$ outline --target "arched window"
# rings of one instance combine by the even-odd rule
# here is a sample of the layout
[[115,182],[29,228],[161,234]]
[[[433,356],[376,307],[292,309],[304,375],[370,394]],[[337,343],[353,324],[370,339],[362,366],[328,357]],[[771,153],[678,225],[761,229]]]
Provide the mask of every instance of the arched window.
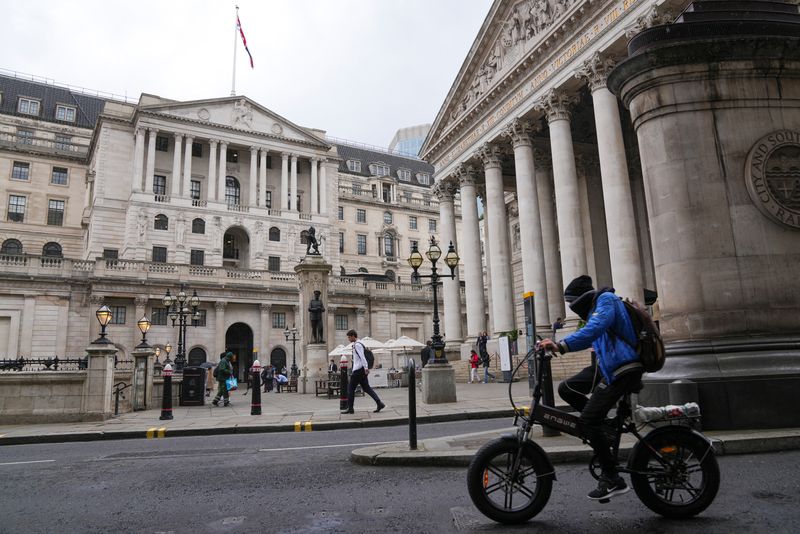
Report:
[[394,236],[387,232],[384,236],[384,255],[387,257],[394,257],[395,255]]
[[240,205],[240,187],[239,183],[237,179],[231,176],[226,176],[226,182],[225,195],[227,206]]
[[385,212],[383,216],[383,220],[384,224],[388,225],[392,225],[393,219],[392,214],[389,212]]
[[195,218],[192,222],[192,233],[197,234],[205,234],[205,221],[200,218]]
[[154,230],[168,230],[168,217],[163,214],[159,214],[155,216],[154,223]]
[[271,227],[269,230],[269,241],[273,241],[278,242],[280,241],[280,229],[276,227]]
[[309,232],[307,230],[303,230],[300,234],[300,240],[301,244],[307,244]]
[[6,239],[2,244],[0,248],[0,254],[21,254],[23,250],[22,245],[20,241],[16,239]]
[[385,273],[386,278],[391,281],[395,281],[396,277],[396,275],[394,271],[392,270],[387,270]]
[[368,273],[368,270],[364,267],[359,267],[357,271],[357,272],[362,273]]
[[42,253],[43,256],[52,257],[62,257],[62,246],[55,242],[48,242],[43,246]]

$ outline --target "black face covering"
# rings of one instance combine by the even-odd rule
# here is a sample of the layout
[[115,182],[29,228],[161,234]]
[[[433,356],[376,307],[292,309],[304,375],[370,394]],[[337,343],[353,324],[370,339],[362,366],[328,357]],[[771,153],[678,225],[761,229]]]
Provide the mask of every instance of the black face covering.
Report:
[[583,321],[588,321],[588,317],[591,310],[594,299],[597,294],[597,290],[589,291],[579,297],[569,305],[569,308],[579,316]]

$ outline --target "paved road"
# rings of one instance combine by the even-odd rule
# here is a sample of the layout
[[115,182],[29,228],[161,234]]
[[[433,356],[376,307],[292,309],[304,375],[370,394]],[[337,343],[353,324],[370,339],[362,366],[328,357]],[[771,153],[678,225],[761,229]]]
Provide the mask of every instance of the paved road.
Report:
[[[484,518],[472,507],[465,487],[465,468],[364,467],[352,464],[347,458],[355,444],[408,439],[405,427],[320,432],[222,436],[4,447],[0,462],[0,532],[340,532],[353,533],[398,532],[431,533],[523,530],[501,527]],[[525,531],[552,532],[796,532],[800,514],[800,452],[720,457],[723,480],[718,500],[701,517],[689,522],[670,522],[653,515],[630,494],[603,506],[584,498],[593,483],[583,465],[557,465],[558,479],[551,500],[541,515],[524,527]],[[502,427],[509,422],[500,419],[419,426],[420,439]]]

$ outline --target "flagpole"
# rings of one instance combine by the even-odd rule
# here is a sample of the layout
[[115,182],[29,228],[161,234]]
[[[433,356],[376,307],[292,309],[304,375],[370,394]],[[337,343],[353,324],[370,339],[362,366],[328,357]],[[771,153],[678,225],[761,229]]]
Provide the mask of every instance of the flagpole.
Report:
[[232,82],[231,97],[236,95],[235,89],[236,73],[236,59],[238,34],[238,6],[236,6],[236,23],[234,26],[234,44],[233,61],[232,78]]

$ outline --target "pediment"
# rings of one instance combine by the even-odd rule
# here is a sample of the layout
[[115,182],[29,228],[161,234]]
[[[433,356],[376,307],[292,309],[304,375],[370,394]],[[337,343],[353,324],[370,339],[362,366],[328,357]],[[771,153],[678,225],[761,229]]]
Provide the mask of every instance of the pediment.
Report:
[[241,131],[284,138],[326,147],[330,145],[324,139],[297,125],[246,97],[238,96],[218,99],[184,102],[165,102],[140,107],[141,111],[153,115],[157,115],[219,126]]

